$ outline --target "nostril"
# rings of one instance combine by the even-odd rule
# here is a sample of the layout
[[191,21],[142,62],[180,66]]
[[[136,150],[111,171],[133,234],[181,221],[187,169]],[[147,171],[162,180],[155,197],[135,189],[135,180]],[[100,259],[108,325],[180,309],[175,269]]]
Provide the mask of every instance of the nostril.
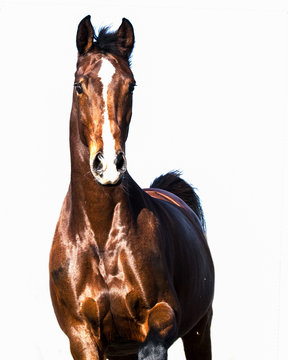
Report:
[[119,152],[117,156],[116,155],[115,163],[117,171],[121,172],[125,172],[126,170],[126,160],[125,156],[123,152]]
[[94,171],[98,174],[101,174],[103,171],[103,156],[101,152],[98,152],[95,157],[94,161],[93,162],[93,167]]

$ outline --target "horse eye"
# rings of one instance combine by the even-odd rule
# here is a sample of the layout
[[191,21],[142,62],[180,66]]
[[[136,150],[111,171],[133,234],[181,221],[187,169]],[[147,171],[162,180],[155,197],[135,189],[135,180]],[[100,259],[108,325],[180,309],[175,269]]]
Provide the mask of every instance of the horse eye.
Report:
[[130,94],[132,94],[136,85],[135,83],[130,83],[129,85],[129,89],[128,90]]
[[75,89],[78,94],[82,94],[83,92],[83,88],[81,84],[82,83],[75,83],[74,86]]

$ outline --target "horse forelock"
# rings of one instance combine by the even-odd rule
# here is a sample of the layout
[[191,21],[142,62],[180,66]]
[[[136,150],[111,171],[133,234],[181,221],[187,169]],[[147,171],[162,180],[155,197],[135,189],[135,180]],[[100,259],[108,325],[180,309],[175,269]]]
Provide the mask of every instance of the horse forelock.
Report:
[[[109,53],[116,56],[123,57],[123,54],[119,45],[117,34],[117,31],[110,31],[110,27],[109,26],[105,26],[101,28],[100,29],[98,35],[95,35],[95,39],[94,46],[98,51],[103,52],[106,54]],[[130,54],[128,61],[129,67],[131,64],[131,54]]]

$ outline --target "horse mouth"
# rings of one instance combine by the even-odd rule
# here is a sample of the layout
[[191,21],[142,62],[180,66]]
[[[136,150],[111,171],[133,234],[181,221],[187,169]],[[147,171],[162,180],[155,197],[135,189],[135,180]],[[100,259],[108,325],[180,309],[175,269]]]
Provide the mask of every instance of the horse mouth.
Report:
[[108,187],[106,188],[112,187],[116,187],[120,185],[121,185],[124,175],[125,174],[120,174],[120,175],[117,181],[112,183],[113,182],[103,182],[100,180],[99,182],[99,176],[97,176],[97,179],[94,174],[93,174],[97,183],[103,187]]

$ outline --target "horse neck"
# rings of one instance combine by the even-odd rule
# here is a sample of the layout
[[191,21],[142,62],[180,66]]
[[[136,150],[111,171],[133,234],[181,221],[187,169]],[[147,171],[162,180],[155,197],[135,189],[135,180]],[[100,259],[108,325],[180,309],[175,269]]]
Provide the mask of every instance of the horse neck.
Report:
[[[101,243],[101,238],[106,239],[111,227],[113,217],[116,206],[121,206],[121,211],[126,222],[133,221],[137,212],[137,207],[143,207],[143,192],[133,180],[128,173],[125,174],[121,185],[113,187],[107,187],[99,185],[95,180],[91,172],[89,162],[89,150],[82,142],[79,135],[77,118],[75,112],[72,108],[70,127],[70,142],[71,164],[71,180],[68,195],[71,202],[71,223],[73,227],[73,232],[80,233],[84,228],[91,227],[92,230],[97,229],[97,234],[99,234],[99,240]],[[134,200],[137,199],[137,204]]]

